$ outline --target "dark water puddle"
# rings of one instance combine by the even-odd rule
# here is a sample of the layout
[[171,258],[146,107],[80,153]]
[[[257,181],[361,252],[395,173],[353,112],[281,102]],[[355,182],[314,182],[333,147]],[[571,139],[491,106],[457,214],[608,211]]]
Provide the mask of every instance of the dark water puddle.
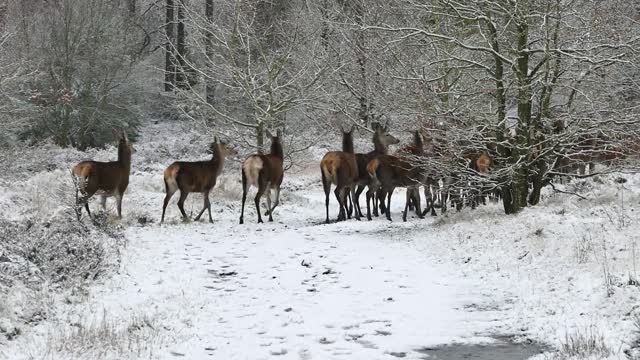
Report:
[[425,355],[424,359],[435,360],[465,360],[469,359],[474,360],[525,360],[549,350],[548,348],[540,344],[532,343],[516,343],[502,339],[495,343],[479,344],[460,344],[444,345],[436,347],[425,348],[416,350],[417,352]]

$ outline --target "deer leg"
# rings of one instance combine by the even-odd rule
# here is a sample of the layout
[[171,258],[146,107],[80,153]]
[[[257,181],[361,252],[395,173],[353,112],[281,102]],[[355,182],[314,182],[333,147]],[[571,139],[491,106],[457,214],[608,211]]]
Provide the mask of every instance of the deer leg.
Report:
[[203,207],[202,209],[195,218],[194,221],[199,221],[201,216],[208,207],[208,192],[204,192],[206,193],[203,193]]
[[409,189],[407,189],[405,200],[405,205],[402,216],[403,222],[406,222],[407,220],[407,214],[410,207],[411,199],[411,190]]
[[322,178],[323,188],[325,195],[325,196],[326,218],[325,223],[329,224],[330,223],[329,216],[329,205],[330,193],[331,183],[325,177],[323,173]]
[[412,197],[413,203],[415,207],[414,209],[415,213],[418,218],[422,219],[425,217],[422,213],[421,206],[421,202],[420,191],[419,187],[417,187],[412,190]]
[[77,217],[78,220],[82,219],[81,218],[81,214],[82,208],[80,204],[80,197],[79,192],[80,191],[76,190],[76,196],[75,194],[76,199],[76,203],[75,210]]
[[122,206],[122,200],[123,194],[117,193],[115,193],[115,197],[117,206],[117,215],[120,220],[122,217],[122,209],[121,204]]
[[275,190],[274,188],[275,194],[275,200],[270,212],[272,213],[275,208],[279,205],[280,189],[279,185]]
[[353,200],[350,192],[349,191],[345,191],[345,198],[344,202],[345,204],[345,208],[347,208],[347,203],[348,205],[348,209],[347,216],[348,214],[348,219],[351,219],[352,213],[353,215],[354,207]]
[[[437,216],[435,209],[436,198],[437,198],[439,191],[437,190],[433,191],[435,190],[430,186],[426,186],[428,187],[425,187],[425,197],[427,197],[427,190],[429,193],[431,216]],[[424,215],[426,215],[427,208],[425,211]]]
[[189,219],[184,209],[184,203],[189,193],[185,191],[181,190],[180,193],[180,197],[178,203],[178,207],[183,217],[183,220]]
[[342,200],[342,190],[340,186],[336,186],[335,191],[334,189],[334,194],[339,204],[339,209],[340,207],[339,214],[337,220],[338,221],[342,221],[346,219],[346,212],[344,204]]
[[85,199],[84,206],[88,214],[89,218],[91,218],[91,215],[88,203],[88,198],[86,201]]
[[407,188],[407,193],[405,194],[409,196],[404,200],[409,202],[407,209],[409,211],[413,211],[415,208],[416,204],[415,189],[411,188]]
[[102,210],[105,212],[106,212],[106,196],[102,195],[100,201]]
[[370,186],[366,193],[367,218],[370,222],[372,220],[371,213],[370,203],[372,196],[373,193]]
[[254,200],[258,216],[258,223],[263,223],[259,203],[260,205],[260,200],[265,191],[266,187],[266,184],[259,181],[259,186],[258,191]]
[[387,220],[392,221],[390,213],[391,200],[392,194],[394,190],[392,187],[387,193],[386,212],[386,216]]
[[364,185],[358,185],[355,194],[355,205],[359,215],[361,218],[363,215],[359,202],[359,199],[362,192],[364,191],[365,187]]
[[379,216],[378,210],[377,195],[376,197],[377,191],[370,189],[368,192],[369,195],[372,202],[372,212],[373,216]]
[[386,214],[387,209],[387,205],[385,205],[385,198],[387,194],[385,190],[381,188],[377,190],[376,197],[379,205],[380,213],[381,214]]
[[239,222],[241,224],[245,223],[244,222],[244,213],[245,205],[248,189],[247,179],[243,169],[242,171],[242,182],[243,192],[242,199],[241,214]]
[[[81,191],[82,196],[78,199],[78,205],[83,204],[84,202],[84,206],[87,212],[89,217],[91,218],[91,215],[88,203],[89,199],[93,196],[95,192],[89,192]],[[82,209],[80,207],[79,212],[79,220],[80,218]]]
[[209,193],[206,193],[205,197],[206,205],[208,210],[208,214],[210,223],[214,223],[213,222],[211,211],[211,206],[209,198]]
[[[280,189],[279,185],[278,187],[274,189],[275,195],[275,200],[273,205],[274,206],[270,208],[269,214],[270,218],[272,218],[272,214],[275,209],[279,204]],[[269,220],[272,221],[274,220]]]
[[171,198],[175,192],[176,191],[171,191],[167,188],[165,197],[164,199],[162,212],[161,223],[165,222],[164,221],[166,208]]
[[[361,217],[361,214],[356,206],[354,204],[355,210],[355,216],[356,220],[360,221]],[[356,199],[356,191],[355,186],[353,186],[349,189],[351,190],[351,195],[352,199]]]
[[264,214],[268,214],[269,218],[268,219],[269,222],[273,222],[273,220],[271,210],[271,190],[270,188],[266,191],[267,203],[267,212]]

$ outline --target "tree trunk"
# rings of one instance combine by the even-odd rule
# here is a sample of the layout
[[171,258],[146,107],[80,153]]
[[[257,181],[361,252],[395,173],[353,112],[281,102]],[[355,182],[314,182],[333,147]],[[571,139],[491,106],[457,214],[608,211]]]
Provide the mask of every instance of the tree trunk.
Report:
[[129,12],[131,16],[135,16],[136,14],[136,0],[129,0],[128,4]]
[[[360,109],[358,114],[359,118],[363,125],[367,126],[369,125],[371,109],[371,101],[369,97],[368,87],[366,45],[365,31],[356,28],[355,33],[355,51],[360,83],[358,89],[360,93],[359,100]],[[357,26],[364,26],[364,10],[362,0],[354,0],[352,3],[352,10]]]
[[536,167],[536,171],[533,177],[532,186],[532,190],[529,196],[528,201],[530,205],[536,205],[539,203],[540,199],[541,190],[544,185],[544,179],[547,168],[546,161],[542,160],[538,160],[535,165]]
[[258,121],[256,129],[256,144],[258,149],[258,153],[260,154],[264,154],[264,122],[262,121]]
[[[529,74],[529,53],[527,48],[528,42],[528,30],[527,17],[523,16],[516,24],[518,42],[517,43],[518,58],[515,67],[518,89],[518,120],[516,130],[516,145],[512,150],[512,154],[511,158],[512,164],[518,164],[512,182],[512,211],[517,212],[527,206],[528,184],[528,178],[529,170],[526,163],[522,163],[522,158],[528,158],[531,142],[530,126],[531,118],[531,82]],[[523,11],[527,11],[527,3],[523,4]]]
[[328,52],[329,48],[329,13],[328,2],[327,0],[323,0],[321,5],[319,7],[321,15],[322,21],[322,26],[320,35],[321,39],[321,43],[325,51]]
[[184,4],[184,0],[178,0],[177,27],[177,41],[176,41],[178,65],[179,65],[176,74],[176,83],[177,87],[182,89],[187,88],[187,76],[186,72],[187,68],[186,63],[186,38]]
[[164,87],[165,91],[173,91],[175,86],[175,71],[176,69],[174,47],[174,0],[166,0],[166,7],[165,30],[166,37],[165,54],[165,82]]
[[[206,102],[213,105],[215,102],[215,85],[211,81],[207,79],[206,82],[206,86],[205,90],[206,94]],[[207,62],[211,62],[213,57],[213,36],[211,32],[207,32],[205,42],[206,50]],[[206,0],[205,7],[205,15],[209,26],[213,26],[213,0]]]
[[[494,55],[495,69],[496,101],[497,105],[496,132],[497,147],[498,153],[501,159],[508,160],[511,156],[512,149],[507,145],[505,140],[506,112],[506,96],[504,82],[504,65],[502,60],[498,55]],[[503,207],[506,214],[511,214],[517,212],[513,202],[512,181],[506,177],[498,179],[501,189],[501,194],[503,202]],[[496,53],[500,53],[500,47],[498,41],[498,36],[497,31],[490,17],[487,23],[491,40],[491,46]]]

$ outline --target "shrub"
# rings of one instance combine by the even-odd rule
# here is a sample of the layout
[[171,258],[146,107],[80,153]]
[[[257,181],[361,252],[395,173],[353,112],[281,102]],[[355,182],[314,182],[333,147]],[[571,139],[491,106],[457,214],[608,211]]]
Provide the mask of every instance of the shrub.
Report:
[[611,350],[606,346],[603,335],[598,330],[595,326],[592,325],[583,330],[578,330],[572,334],[566,333],[564,340],[561,344],[560,350],[556,355],[555,359],[568,359],[575,358],[579,359],[594,358],[600,359],[602,358],[606,358],[612,355]]

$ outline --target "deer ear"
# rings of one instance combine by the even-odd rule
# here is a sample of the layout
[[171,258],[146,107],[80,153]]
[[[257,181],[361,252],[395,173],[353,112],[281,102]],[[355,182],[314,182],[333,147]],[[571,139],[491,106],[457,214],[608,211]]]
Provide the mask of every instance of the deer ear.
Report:
[[274,137],[270,130],[268,129],[265,130],[265,131],[268,136],[272,138]]
[[123,129],[121,130],[122,134],[122,139],[126,141],[124,142],[129,142],[128,136],[125,130]]
[[218,139],[217,136],[214,136],[214,144],[217,144],[218,143]]
[[282,129],[278,129],[277,132],[277,136],[278,138],[282,137],[283,133],[283,130]]
[[350,129],[349,132],[349,133],[353,133],[355,129],[355,124],[353,124]]

